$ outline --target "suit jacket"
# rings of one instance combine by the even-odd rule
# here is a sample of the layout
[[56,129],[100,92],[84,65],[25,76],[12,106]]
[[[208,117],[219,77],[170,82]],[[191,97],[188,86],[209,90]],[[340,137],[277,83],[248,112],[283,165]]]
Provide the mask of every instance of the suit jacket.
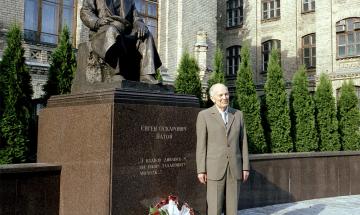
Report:
[[[84,0],[83,5],[80,11],[80,17],[86,27],[87,26],[90,30],[89,37],[91,44],[92,50],[99,56],[103,59],[105,59],[107,55],[108,50],[117,42],[117,38],[120,34],[127,35],[131,34],[135,22],[143,22],[136,9],[135,5],[134,0],[119,0],[120,4],[119,11],[116,11],[113,0]],[[106,25],[99,28],[97,23],[99,19],[113,17],[111,16],[116,16],[121,18],[123,22],[116,24]],[[119,28],[124,28],[120,32]],[[123,27],[117,26],[118,24]]]
[[[116,14],[115,9],[113,4],[113,0],[84,0],[83,5],[80,11],[80,16],[83,23],[93,31],[99,30],[95,28],[97,20],[100,18],[110,17]],[[134,0],[120,0],[120,7],[119,16],[128,20],[132,25],[135,21],[139,21],[143,22],[138,13],[135,6]]]
[[215,105],[213,107],[203,110],[198,114],[196,126],[197,138],[196,158],[197,166],[197,173],[206,173],[209,180],[219,180],[223,178],[228,164],[230,169],[230,170],[237,179],[242,179],[242,170],[249,170],[248,146],[245,126],[243,118],[243,114],[241,111],[228,107],[228,123],[226,127],[217,108]]

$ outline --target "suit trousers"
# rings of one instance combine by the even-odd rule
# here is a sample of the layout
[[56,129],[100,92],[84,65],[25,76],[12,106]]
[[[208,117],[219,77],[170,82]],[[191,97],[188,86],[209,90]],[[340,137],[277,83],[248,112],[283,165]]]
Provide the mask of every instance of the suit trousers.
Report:
[[228,164],[223,178],[219,180],[207,180],[207,197],[208,211],[208,215],[221,215],[224,201],[224,197],[226,196],[225,207],[226,215],[237,215],[238,207],[238,203],[240,187],[240,182],[242,181],[236,179],[230,170],[229,164]]

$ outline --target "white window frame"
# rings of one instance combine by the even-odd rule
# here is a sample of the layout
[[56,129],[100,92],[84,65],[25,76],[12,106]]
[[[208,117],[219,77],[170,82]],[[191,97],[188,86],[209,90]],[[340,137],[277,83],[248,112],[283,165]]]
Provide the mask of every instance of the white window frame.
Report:
[[262,20],[267,20],[271,19],[280,18],[281,14],[280,9],[280,0],[262,0]]
[[236,75],[240,65],[241,60],[240,58],[241,46],[237,45],[233,45],[235,46],[228,47],[226,50],[226,60],[227,76],[234,76]]
[[336,24],[337,54],[337,58],[339,59],[353,57],[360,57],[360,17],[350,17],[352,18],[348,18],[338,21]]
[[[277,50],[281,51],[281,41],[276,39],[270,39],[272,40],[268,40],[264,42],[263,42],[261,47],[262,49],[262,71],[263,73],[267,73],[267,68],[268,62],[270,58],[270,54],[273,47],[279,49]],[[281,56],[279,56],[280,58],[280,63],[281,61]],[[265,46],[266,48],[265,50]]]
[[227,0],[226,5],[226,15],[227,13],[226,25],[228,28],[240,26],[243,24],[244,14],[244,1],[242,0]]
[[[307,69],[316,68],[316,34],[314,33],[306,35],[303,37],[302,38],[302,45],[303,63],[306,67]],[[306,52],[308,52],[308,56],[307,57]],[[306,43],[306,40],[308,40],[308,43]]]
[[305,12],[315,11],[315,0],[303,0],[303,5],[302,9],[304,13]]

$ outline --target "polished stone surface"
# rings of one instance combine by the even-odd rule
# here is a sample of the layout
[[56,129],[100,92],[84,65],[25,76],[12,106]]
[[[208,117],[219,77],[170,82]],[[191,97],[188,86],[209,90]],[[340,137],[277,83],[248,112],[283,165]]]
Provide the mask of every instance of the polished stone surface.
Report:
[[114,108],[114,135],[113,152],[112,175],[112,214],[146,214],[150,205],[171,194],[179,197],[180,201],[186,201],[194,210],[205,214],[205,187],[200,185],[197,179],[195,160],[196,141],[195,128],[197,114],[200,109],[149,105],[128,105],[116,104]]
[[41,111],[39,119],[39,135],[38,158],[40,162],[58,163],[62,164],[60,214],[64,215],[73,214],[81,215],[114,214],[121,214],[134,215],[147,214],[148,207],[171,194],[178,196],[180,201],[185,201],[200,214],[205,214],[205,187],[200,185],[197,180],[195,163],[195,149],[196,145],[195,126],[196,116],[199,111],[198,102],[194,97],[183,95],[174,95],[170,93],[138,91],[110,90],[83,94],[76,94],[51,98],[46,109]]
[[360,177],[360,152],[330,152],[288,153],[251,155],[250,160],[251,168],[250,179],[242,185],[239,203],[239,209],[249,208],[312,199],[346,195],[353,194],[360,194],[360,186],[358,182]]
[[0,165],[0,215],[16,214],[37,215],[59,215],[60,179],[61,166],[55,165],[36,163],[38,164],[18,164]]
[[[127,88],[114,88],[110,89],[96,91],[85,93],[81,93],[66,95],[61,95],[53,96],[48,100],[47,107],[58,107],[71,106],[86,105],[95,104],[114,103],[133,104],[156,105],[168,106],[187,107],[199,107],[199,100],[194,96],[185,95],[181,94],[176,94],[172,92],[164,92],[161,90],[150,90]],[[136,83],[138,84],[147,85],[142,83]]]
[[40,111],[39,120],[38,147],[38,162],[61,164],[62,168],[60,192],[60,215],[75,214],[109,214],[110,196],[109,198],[111,168],[110,164],[111,156],[111,141],[112,127],[111,123],[112,109],[112,104],[98,104],[94,105],[70,106],[46,108]]

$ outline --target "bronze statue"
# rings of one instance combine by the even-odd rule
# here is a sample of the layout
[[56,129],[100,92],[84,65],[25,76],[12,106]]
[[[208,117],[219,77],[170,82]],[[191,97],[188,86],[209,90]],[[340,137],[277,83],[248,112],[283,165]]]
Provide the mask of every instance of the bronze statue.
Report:
[[81,19],[86,26],[90,28],[89,38],[92,50],[97,55],[115,70],[116,81],[125,79],[134,80],[152,84],[156,84],[160,83],[154,77],[156,69],[161,66],[161,61],[157,52],[153,38],[147,27],[139,15],[135,5],[134,0],[84,0],[80,13]]

